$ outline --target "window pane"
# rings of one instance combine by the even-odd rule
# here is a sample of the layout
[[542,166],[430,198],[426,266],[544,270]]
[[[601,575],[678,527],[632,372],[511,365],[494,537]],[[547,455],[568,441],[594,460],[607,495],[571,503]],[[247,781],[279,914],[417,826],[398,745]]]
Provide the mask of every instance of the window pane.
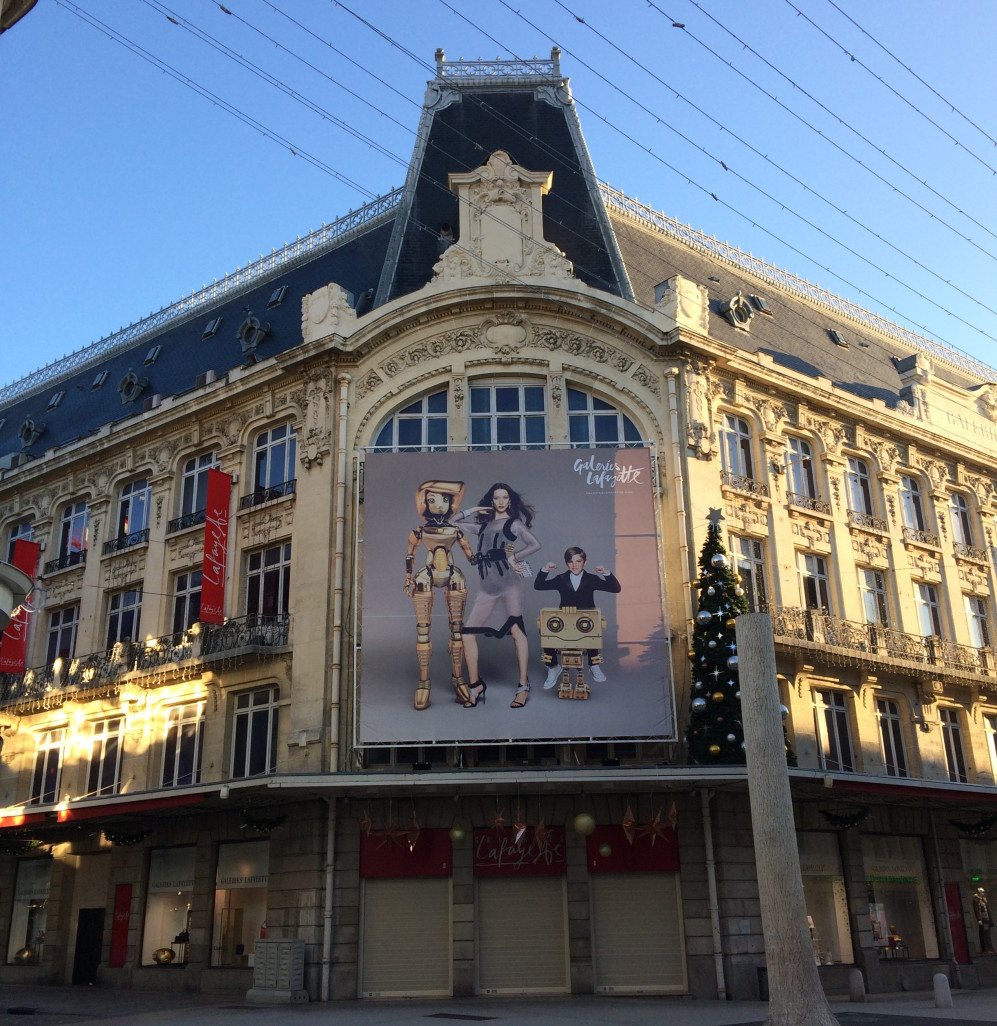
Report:
[[447,391],[439,391],[428,396],[426,402],[427,412],[432,413],[447,413]]
[[512,387],[500,386],[495,388],[495,408],[496,412],[519,412],[520,408],[520,399],[518,387]]
[[545,391],[543,387],[537,386],[527,386],[523,388],[524,394],[524,407],[527,412],[543,412],[545,408]]
[[568,399],[568,410],[587,410],[587,394],[576,389],[569,388],[567,391]]
[[489,388],[475,387],[470,388],[470,408],[472,413],[486,413],[491,410],[490,393]]

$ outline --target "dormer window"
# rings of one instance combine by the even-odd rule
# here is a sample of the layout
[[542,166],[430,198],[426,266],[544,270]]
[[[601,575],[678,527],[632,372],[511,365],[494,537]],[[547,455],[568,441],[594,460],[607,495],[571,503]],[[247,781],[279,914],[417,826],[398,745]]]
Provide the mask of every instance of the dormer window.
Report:
[[285,297],[289,287],[285,285],[277,288],[271,293],[267,303],[267,309],[271,309],[281,305]]
[[47,409],[51,410],[57,408],[61,402],[65,394],[65,390],[59,390],[52,395],[48,403]]
[[222,321],[222,317],[215,317],[208,322],[202,332],[202,340],[209,338],[215,335],[221,327]]
[[721,306],[721,312],[734,327],[745,331],[749,330],[750,321],[754,314],[754,308],[744,299],[743,294],[739,291],[729,300]]
[[109,375],[109,371],[105,370],[98,373],[94,379],[90,387],[91,391],[96,390],[102,387],[106,381]]

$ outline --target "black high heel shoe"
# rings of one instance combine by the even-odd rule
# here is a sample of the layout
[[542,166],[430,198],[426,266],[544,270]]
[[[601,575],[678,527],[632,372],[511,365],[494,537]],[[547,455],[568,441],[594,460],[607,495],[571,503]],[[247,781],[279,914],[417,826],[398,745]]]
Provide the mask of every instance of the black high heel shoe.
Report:
[[480,678],[469,688],[470,700],[464,703],[465,708],[474,708],[479,702],[484,705],[486,698],[487,684]]

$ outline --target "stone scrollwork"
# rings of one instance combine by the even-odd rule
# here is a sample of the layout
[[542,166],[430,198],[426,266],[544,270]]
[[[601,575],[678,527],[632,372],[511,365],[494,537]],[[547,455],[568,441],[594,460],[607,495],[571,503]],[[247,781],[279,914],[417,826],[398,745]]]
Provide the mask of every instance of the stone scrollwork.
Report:
[[325,368],[304,372],[304,388],[293,393],[293,397],[302,414],[301,444],[299,457],[307,470],[313,463],[322,464],[324,456],[331,451],[332,423],[332,404],[330,394],[330,372]]
[[363,377],[358,380],[356,387],[356,394],[358,399],[363,399],[377,388],[383,383],[383,379],[375,370],[371,369]]
[[655,310],[667,318],[669,322],[668,329],[675,327],[690,329],[707,335],[709,330],[709,295],[706,287],[677,274],[656,286],[655,292]]
[[686,440],[689,447],[695,450],[698,456],[705,458],[709,457],[713,450],[713,423],[712,394],[709,366],[700,362],[690,362],[685,364],[686,404]]
[[529,343],[533,335],[532,325],[526,317],[511,311],[507,311],[484,319],[479,328],[479,336],[487,347],[491,348],[496,354],[503,356],[513,356]]
[[305,296],[302,300],[302,336],[305,344],[332,334],[350,335],[356,327],[357,317],[351,301],[352,297],[341,285],[332,282]]
[[653,371],[641,363],[634,370],[631,376],[632,380],[641,385],[656,397],[660,397],[661,393],[661,384],[659,376]]

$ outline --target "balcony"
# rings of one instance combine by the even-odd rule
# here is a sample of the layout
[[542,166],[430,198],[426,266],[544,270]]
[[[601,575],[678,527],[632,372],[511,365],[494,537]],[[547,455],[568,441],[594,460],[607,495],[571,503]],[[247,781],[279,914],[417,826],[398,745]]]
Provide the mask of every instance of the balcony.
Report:
[[888,533],[889,529],[887,521],[883,518],[879,518],[867,513],[849,509],[847,512],[847,517],[849,525],[883,534]]
[[990,678],[993,687],[997,687],[997,652],[991,649],[979,649],[954,643],[938,637],[922,637],[879,625],[843,620],[823,610],[779,607],[772,613],[773,631],[777,645],[800,645],[834,654],[835,660],[851,662],[855,665],[873,663],[878,665],[901,666],[914,675],[921,676],[963,678]]
[[913,543],[938,548],[940,543],[938,535],[923,529],[903,526],[903,538],[905,542]]
[[240,510],[250,508],[286,496],[296,494],[296,479],[291,479],[282,483],[268,487],[258,488],[251,493],[240,498],[239,503]]
[[105,542],[102,548],[102,555],[106,555],[124,550],[137,545],[147,543],[149,539],[149,528],[145,528],[141,530],[118,536]]
[[54,560],[49,561],[44,564],[43,571],[46,574],[57,572],[65,569],[85,563],[87,550],[83,549],[66,553]]
[[769,490],[767,485],[750,477],[725,470],[721,470],[722,485],[760,497],[769,497]]
[[71,658],[28,669],[23,674],[0,673],[0,708],[14,707],[23,712],[59,707],[69,699],[85,701],[116,693],[124,679],[147,687],[166,676],[171,679],[188,678],[199,673],[203,663],[237,655],[241,656],[289,645],[290,619],[288,615],[266,616],[252,614],[220,625],[195,624],[188,630],[139,643],[123,640],[108,650]]
[[980,563],[985,563],[989,562],[988,553],[986,549],[982,549],[968,544],[956,542],[954,546],[954,550],[956,555],[968,560]]
[[830,503],[817,497],[798,493],[789,492],[787,495],[787,502],[792,506],[831,516],[831,507]]
[[169,521],[167,527],[167,535],[175,533],[185,529],[203,524],[206,518],[206,509],[200,509],[180,516]]

